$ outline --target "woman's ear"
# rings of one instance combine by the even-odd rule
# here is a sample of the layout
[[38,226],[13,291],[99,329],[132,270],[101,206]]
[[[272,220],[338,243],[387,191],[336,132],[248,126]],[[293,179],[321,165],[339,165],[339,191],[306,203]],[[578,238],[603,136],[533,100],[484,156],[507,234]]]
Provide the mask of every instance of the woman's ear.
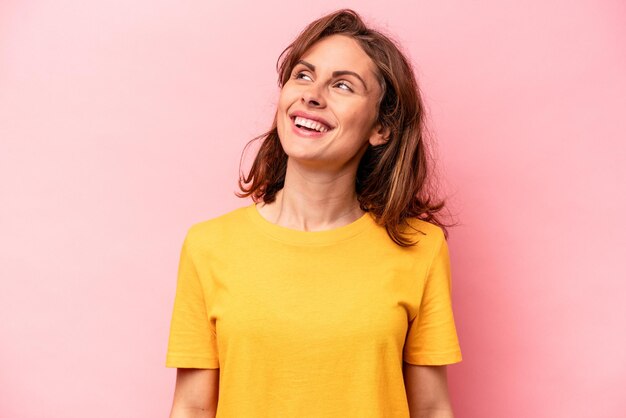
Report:
[[373,132],[369,139],[370,144],[374,146],[379,145],[386,143],[389,139],[390,135],[390,131],[389,127],[383,126],[379,123],[375,127]]

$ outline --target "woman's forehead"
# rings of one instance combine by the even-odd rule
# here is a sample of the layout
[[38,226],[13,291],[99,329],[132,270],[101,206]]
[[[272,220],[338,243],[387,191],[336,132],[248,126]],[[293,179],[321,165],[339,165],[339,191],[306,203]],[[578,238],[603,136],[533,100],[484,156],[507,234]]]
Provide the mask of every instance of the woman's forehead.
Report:
[[305,61],[311,64],[321,71],[353,71],[358,73],[363,77],[370,79],[375,79],[375,73],[376,68],[375,64],[355,39],[344,35],[330,35],[319,40],[309,47],[301,56],[298,61]]

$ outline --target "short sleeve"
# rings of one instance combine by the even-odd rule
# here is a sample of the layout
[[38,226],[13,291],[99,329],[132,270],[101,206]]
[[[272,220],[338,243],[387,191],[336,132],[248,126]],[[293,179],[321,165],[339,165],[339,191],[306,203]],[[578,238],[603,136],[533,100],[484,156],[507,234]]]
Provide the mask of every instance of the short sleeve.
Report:
[[169,339],[166,360],[166,367],[185,368],[203,368],[208,369],[219,368],[218,354],[215,330],[211,325],[208,314],[212,291],[210,283],[207,279],[203,282],[194,259],[194,253],[188,232],[181,251],[173,313],[171,318]]
[[424,284],[420,307],[416,316],[409,324],[403,355],[403,360],[408,363],[418,365],[440,365],[456,363],[462,360],[453,314],[451,296],[451,274],[448,247],[442,231],[441,238],[430,264]]

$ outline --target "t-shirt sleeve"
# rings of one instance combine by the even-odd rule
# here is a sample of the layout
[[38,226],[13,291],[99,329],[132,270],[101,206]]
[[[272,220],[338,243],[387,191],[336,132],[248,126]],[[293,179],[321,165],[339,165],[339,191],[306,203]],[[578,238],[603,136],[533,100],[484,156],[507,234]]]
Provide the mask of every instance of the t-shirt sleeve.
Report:
[[201,368],[208,369],[219,368],[217,344],[215,330],[210,321],[208,314],[213,294],[211,281],[200,276],[194,256],[193,246],[190,241],[190,233],[186,237],[181,251],[173,313],[171,318],[169,339],[166,360],[166,367],[185,368]]
[[448,247],[442,230],[440,232],[440,243],[438,244],[428,270],[423,289],[423,293],[418,313],[410,323],[404,347],[403,360],[408,363],[419,365],[440,365],[456,363],[462,360],[453,314],[451,296],[451,274]]

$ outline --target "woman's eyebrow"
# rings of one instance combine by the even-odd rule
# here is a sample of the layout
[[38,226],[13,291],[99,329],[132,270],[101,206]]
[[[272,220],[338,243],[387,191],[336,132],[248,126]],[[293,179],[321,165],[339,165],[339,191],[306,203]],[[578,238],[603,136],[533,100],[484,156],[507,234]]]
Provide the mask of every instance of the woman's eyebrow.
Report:
[[[368,90],[367,85],[361,76],[355,72],[347,70],[341,70],[337,71],[334,71],[332,74],[333,77],[337,77],[343,75],[351,75],[355,77],[360,80],[364,87],[367,92]],[[311,71],[315,72],[315,66],[312,64],[308,62],[303,60],[299,60],[296,64],[301,64],[305,66],[311,70]]]

